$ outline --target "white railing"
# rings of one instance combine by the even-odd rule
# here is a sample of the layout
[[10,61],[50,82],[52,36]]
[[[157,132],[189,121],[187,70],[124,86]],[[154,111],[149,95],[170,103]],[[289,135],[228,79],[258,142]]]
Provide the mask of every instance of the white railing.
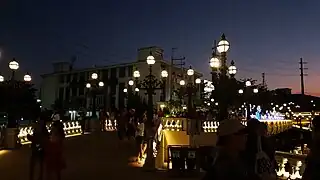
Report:
[[[78,121],[71,121],[67,122],[63,122],[64,127],[64,131],[67,136],[69,135],[78,134],[82,132],[80,124]],[[28,133],[30,135],[34,134],[33,133],[33,128],[31,125],[29,126],[20,127],[19,130],[18,138],[20,139],[21,143],[28,143],[29,141],[27,138]],[[49,132],[51,131],[51,124],[52,123],[46,125],[46,126]]]

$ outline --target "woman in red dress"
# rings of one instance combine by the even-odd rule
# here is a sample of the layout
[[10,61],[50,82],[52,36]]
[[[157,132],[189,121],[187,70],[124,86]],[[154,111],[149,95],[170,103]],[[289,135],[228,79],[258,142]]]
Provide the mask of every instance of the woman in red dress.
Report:
[[65,137],[62,123],[60,122],[54,122],[52,125],[51,132],[51,136],[49,141],[47,145],[45,161],[47,173],[47,180],[52,180],[56,179],[57,180],[61,180],[61,172],[66,166],[65,160],[63,154],[63,142]]

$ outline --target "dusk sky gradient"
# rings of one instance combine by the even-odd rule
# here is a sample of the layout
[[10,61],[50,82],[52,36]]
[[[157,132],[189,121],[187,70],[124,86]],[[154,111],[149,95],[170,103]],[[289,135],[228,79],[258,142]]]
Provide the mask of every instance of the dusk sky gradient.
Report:
[[166,60],[170,59],[172,47],[177,47],[176,57],[185,56],[187,60],[186,65],[191,65],[209,78],[209,59],[214,39],[219,39],[224,32],[231,45],[228,57],[228,63],[234,59],[238,70],[237,78],[251,77],[261,82],[261,73],[265,71],[267,84],[269,88],[284,87],[293,88],[293,92],[300,92],[299,63],[300,56],[307,62],[306,93],[320,96],[320,87],[318,79],[320,75],[320,63],[318,59],[320,55],[319,45],[320,33],[320,1],[314,0],[307,1],[279,0],[267,0],[263,1],[251,0],[226,0],[222,1],[210,0],[99,0],[29,0],[0,0],[0,46],[1,50],[0,65],[0,71],[5,74],[8,69],[7,63],[15,56],[19,62],[22,72],[28,71],[34,76],[37,83],[41,81],[40,74],[52,72],[52,62],[63,61],[69,61],[72,55],[78,55],[79,59],[76,63],[76,67],[90,67],[95,64],[100,65],[115,64],[113,63],[135,61],[138,47],[151,46],[155,45],[164,48]]

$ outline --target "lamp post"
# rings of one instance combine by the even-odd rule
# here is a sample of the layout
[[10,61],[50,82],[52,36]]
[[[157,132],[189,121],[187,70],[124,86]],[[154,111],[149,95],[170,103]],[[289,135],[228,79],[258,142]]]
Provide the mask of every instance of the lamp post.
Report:
[[138,70],[134,71],[133,75],[135,79],[136,87],[136,88],[145,90],[148,97],[148,99],[147,120],[145,124],[146,130],[146,137],[148,141],[147,150],[147,158],[145,162],[144,167],[154,169],[155,163],[155,159],[153,153],[153,143],[155,132],[153,132],[153,95],[155,94],[155,90],[158,89],[163,89],[161,88],[165,81],[163,80],[168,76],[168,72],[166,70],[162,70],[161,75],[162,79],[160,80],[155,77],[152,72],[152,65],[154,65],[156,61],[154,57],[150,51],[150,55],[147,57],[146,61],[149,67],[149,74],[141,81],[139,80],[140,76],[140,72]]
[[86,85],[86,87],[90,93],[92,98],[92,106],[91,123],[92,123],[91,130],[94,131],[99,127],[98,121],[97,121],[96,104],[96,97],[98,90],[102,87],[104,87],[104,82],[98,80],[98,74],[96,73],[92,73],[91,75],[91,79],[89,81]]
[[246,105],[246,109],[245,114],[247,121],[250,119],[250,111],[251,109],[249,100],[252,94],[251,93],[257,94],[260,91],[256,88],[252,88],[252,84],[251,81],[247,80],[245,83],[245,89],[243,90],[244,89],[239,89],[238,92],[240,95],[244,94],[244,100]]
[[[210,58],[209,64],[211,68],[212,79],[212,83],[217,87],[217,92],[221,93],[215,98],[218,100],[219,104],[219,111],[220,119],[221,121],[228,118],[228,104],[230,100],[230,94],[227,93],[230,85],[229,82],[228,73],[232,80],[237,72],[238,71],[233,60],[228,68],[227,63],[227,53],[230,48],[230,45],[226,38],[224,34],[222,34],[221,38],[217,45],[213,48],[212,55],[211,60]],[[216,50],[218,51],[219,55],[216,54]]]
[[185,81],[183,80],[180,81],[180,85],[185,89],[185,91],[181,91],[186,94],[188,99],[187,108],[188,115],[187,113],[188,121],[188,131],[190,135],[191,146],[193,147],[196,146],[194,135],[198,134],[199,133],[198,124],[196,117],[196,111],[194,107],[193,97],[199,89],[197,85],[201,83],[201,79],[197,79],[195,80],[193,79],[194,71],[191,66],[190,66],[188,70],[187,69],[188,81],[188,82],[185,88],[184,85],[185,87]]

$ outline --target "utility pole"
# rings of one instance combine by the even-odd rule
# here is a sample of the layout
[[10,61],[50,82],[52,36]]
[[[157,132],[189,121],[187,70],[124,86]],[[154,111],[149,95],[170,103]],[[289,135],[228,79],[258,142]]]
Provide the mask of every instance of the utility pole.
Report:
[[[300,63],[299,61],[300,67],[300,75],[301,91],[301,102],[302,106],[305,105],[305,97],[304,99],[305,91],[304,80],[304,76],[307,76],[307,74],[304,74],[304,70],[308,69],[303,66],[308,63],[304,61],[303,62],[303,58],[300,58]],[[304,149],[303,136],[302,129],[302,125],[301,120],[302,122],[302,118],[303,117],[299,116],[300,130],[301,132],[300,136],[301,146],[302,153]]]
[[266,87],[265,77],[265,73],[262,73],[262,86],[265,87]]
[[308,69],[303,66],[308,63],[306,61],[305,63],[301,57],[300,59],[300,63],[299,61],[300,67],[300,76],[301,90],[301,94],[304,95],[305,95],[305,91],[304,80],[304,76],[307,76],[307,74],[304,74],[304,70]]
[[[172,74],[174,70],[175,65],[176,66],[180,66],[181,70],[181,75],[183,75],[183,67],[185,64],[184,59],[185,61],[185,57],[177,58],[174,57],[174,54],[177,49],[178,48],[172,48],[171,58],[171,62],[169,70],[169,88],[170,100],[172,100],[173,85],[172,80],[173,82]],[[178,62],[178,63],[175,62],[179,61]]]

